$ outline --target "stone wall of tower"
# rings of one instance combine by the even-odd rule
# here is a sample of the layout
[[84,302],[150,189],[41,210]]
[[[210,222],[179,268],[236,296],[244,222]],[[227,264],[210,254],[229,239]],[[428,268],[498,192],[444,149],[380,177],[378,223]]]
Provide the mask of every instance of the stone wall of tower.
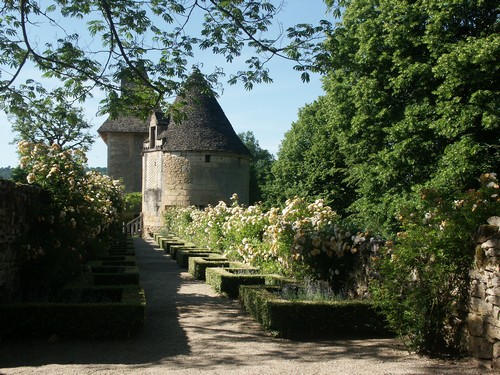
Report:
[[220,200],[229,204],[231,196],[236,193],[241,204],[248,204],[249,198],[249,159],[235,154],[199,152],[164,152],[158,149],[154,150],[144,151],[143,160],[143,204],[142,209],[145,230],[154,231],[163,225],[162,212],[170,206],[179,206],[186,207],[192,205],[203,207],[209,205],[216,205]]
[[142,194],[142,212],[145,231],[154,231],[162,226],[161,208],[162,188],[162,172],[163,174],[162,157],[163,153],[160,151],[150,150],[143,153]]
[[125,133],[111,132],[107,134],[107,145],[108,149],[107,160],[107,165],[108,175],[115,179],[121,179],[125,186],[125,192],[140,192],[142,185],[142,159],[141,155],[143,147],[143,143],[146,135],[138,133]]
[[212,152],[170,152],[163,155],[163,166],[164,170],[163,177],[162,207],[195,205],[202,207],[209,205],[215,205],[220,201],[230,202],[230,198],[235,192],[238,196],[240,204],[248,204],[249,196],[249,159],[238,155]]

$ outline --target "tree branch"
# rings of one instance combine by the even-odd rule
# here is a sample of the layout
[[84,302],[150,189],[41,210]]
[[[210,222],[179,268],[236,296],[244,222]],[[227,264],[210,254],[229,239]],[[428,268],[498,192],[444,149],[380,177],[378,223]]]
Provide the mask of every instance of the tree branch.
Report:
[[104,14],[109,23],[110,28],[112,33],[113,34],[121,54],[121,55],[127,64],[134,72],[146,85],[154,90],[159,94],[163,94],[163,91],[151,83],[149,79],[133,64],[128,57],[124,47],[121,41],[115,26],[111,10],[106,0],[101,0],[100,2],[102,7],[104,11]]
[[9,88],[11,84],[15,83],[14,82],[17,78],[24,66],[26,62],[29,55],[29,52],[26,52],[23,57],[21,62],[16,71],[11,79],[6,85],[2,86],[0,86],[0,92]]

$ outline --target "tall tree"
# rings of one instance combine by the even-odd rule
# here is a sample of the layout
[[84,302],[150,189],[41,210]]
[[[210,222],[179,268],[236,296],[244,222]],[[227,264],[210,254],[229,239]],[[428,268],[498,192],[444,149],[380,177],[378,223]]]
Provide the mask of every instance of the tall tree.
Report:
[[274,162],[274,157],[268,150],[261,148],[257,139],[252,131],[249,131],[237,134],[252,154],[253,156],[250,162],[250,184],[249,203],[254,204],[260,202],[264,203],[267,202],[267,188],[271,175],[271,169]]
[[492,0],[456,0],[444,3],[439,1],[353,0],[346,2],[342,21],[331,34],[327,44],[330,55],[329,73],[325,81],[327,95],[329,123],[338,140],[340,149],[349,169],[348,182],[355,186],[360,198],[349,208],[362,224],[390,234],[395,228],[395,217],[400,208],[414,192],[418,192],[423,187],[440,187],[452,193],[475,186],[481,172],[498,171],[500,157],[499,102],[499,80],[500,28],[498,3]]
[[[7,106],[9,115],[12,121],[12,130],[17,133],[15,141],[25,140],[31,143],[44,143],[50,145],[57,144],[63,149],[80,149],[87,151],[93,143],[94,138],[89,131],[92,125],[85,120],[82,108],[75,107],[66,101],[63,90],[57,89],[48,94],[41,87],[42,96],[32,97],[29,101],[25,101],[20,95],[13,95],[9,98]],[[30,97],[27,93],[25,97]]]
[[272,195],[275,203],[281,204],[291,197],[297,196],[313,200],[320,198],[335,209],[338,213],[343,214],[345,210],[354,199],[354,192],[344,182],[347,175],[343,158],[339,151],[336,136],[328,122],[327,113],[327,103],[324,97],[320,97],[317,101],[302,108],[299,112],[298,119],[286,134],[280,146],[277,159],[272,169],[273,174]]
[[[145,115],[177,91],[189,74],[188,58],[193,56],[197,48],[209,50],[230,61],[254,51],[245,61],[246,67],[228,77],[231,84],[241,80],[248,90],[257,82],[271,82],[266,63],[275,56],[296,61],[296,69],[302,72],[302,79],[308,80],[308,69],[313,68],[314,56],[320,52],[319,46],[324,37],[323,31],[331,26],[326,21],[317,26],[301,24],[288,29],[280,35],[273,35],[269,29],[281,7],[280,1],[260,0],[199,0],[195,1],[175,0],[120,1],[100,0],[53,0],[41,2],[33,0],[5,0],[0,8],[0,95],[2,101],[14,93],[20,93],[16,85],[23,70],[33,68],[48,78],[54,78],[61,81],[71,100],[85,100],[96,86],[106,92],[101,111],[117,115],[128,107],[131,98],[136,103],[137,115]],[[150,90],[136,91],[130,85],[120,86],[118,81],[124,71],[128,74],[128,81],[145,85]],[[213,83],[223,74],[219,69],[206,77]],[[36,82],[26,82],[31,88],[36,89]],[[284,35],[288,37],[287,42],[283,42]]]

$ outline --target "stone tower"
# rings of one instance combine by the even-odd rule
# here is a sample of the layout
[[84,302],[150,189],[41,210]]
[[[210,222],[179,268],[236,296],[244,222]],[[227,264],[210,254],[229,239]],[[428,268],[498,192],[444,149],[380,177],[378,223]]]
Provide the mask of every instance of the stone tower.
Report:
[[[149,120],[143,120],[132,115],[121,115],[116,118],[108,117],[97,131],[107,146],[107,174],[114,179],[121,179],[125,187],[125,192],[142,192],[142,155],[144,140],[148,137]],[[121,86],[122,90],[143,91],[148,89],[142,84],[137,82],[136,73],[128,68],[122,71],[120,75],[121,79]],[[147,77],[143,64],[139,61],[137,67]]]
[[125,192],[141,192],[142,188],[142,153],[144,141],[148,135],[149,121],[141,120],[131,116],[120,116],[115,119],[108,118],[97,131],[107,146],[107,174],[114,179],[121,179],[125,187]]
[[228,202],[234,193],[238,194],[240,203],[248,204],[249,194],[249,162],[252,155],[237,135],[202,75],[196,70],[187,81],[184,89],[174,102],[174,107],[180,111],[171,117],[159,112],[154,113],[151,118],[148,140],[144,143],[143,160],[143,204],[142,209],[145,227],[153,230],[162,225],[162,211],[171,206],[195,206],[204,207],[210,204],[215,205],[220,201]]

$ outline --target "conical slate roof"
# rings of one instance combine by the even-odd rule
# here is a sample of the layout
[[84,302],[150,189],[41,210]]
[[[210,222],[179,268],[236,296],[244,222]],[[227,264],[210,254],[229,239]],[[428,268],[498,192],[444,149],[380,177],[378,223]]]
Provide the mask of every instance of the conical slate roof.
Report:
[[180,116],[171,116],[167,128],[158,137],[164,139],[163,150],[168,151],[207,151],[225,152],[251,156],[250,152],[237,135],[201,73],[195,71],[186,82],[184,89],[174,102],[174,108],[179,107]]

